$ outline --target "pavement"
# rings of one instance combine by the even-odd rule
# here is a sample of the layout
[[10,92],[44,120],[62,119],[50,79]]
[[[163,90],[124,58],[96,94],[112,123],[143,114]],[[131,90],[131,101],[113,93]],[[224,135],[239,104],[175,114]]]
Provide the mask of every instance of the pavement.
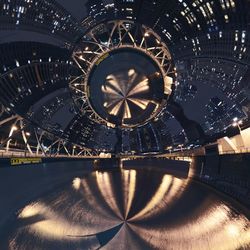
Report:
[[1,169],[0,182],[1,191],[0,196],[0,211],[1,215],[0,226],[0,249],[44,249],[48,250],[85,249],[140,249],[144,250],[151,249],[183,249],[187,250],[200,249],[250,249],[250,223],[246,215],[239,210],[235,203],[227,200],[224,196],[205,185],[188,178],[178,178],[162,170],[144,169],[97,171],[92,172],[92,162],[68,162],[66,163],[53,163],[39,167],[22,167]]

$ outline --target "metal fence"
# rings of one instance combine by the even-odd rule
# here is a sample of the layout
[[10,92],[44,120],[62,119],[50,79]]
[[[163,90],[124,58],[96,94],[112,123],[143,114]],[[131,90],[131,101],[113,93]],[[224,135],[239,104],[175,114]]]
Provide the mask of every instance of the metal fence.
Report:
[[16,158],[18,157],[23,158],[21,157],[28,158],[38,157],[41,158],[79,158],[77,159],[83,158],[81,159],[88,158],[102,158],[99,156],[95,156],[77,155],[59,154],[54,155],[36,154],[32,154],[28,152],[15,151],[3,152],[5,151],[0,151],[0,158]]

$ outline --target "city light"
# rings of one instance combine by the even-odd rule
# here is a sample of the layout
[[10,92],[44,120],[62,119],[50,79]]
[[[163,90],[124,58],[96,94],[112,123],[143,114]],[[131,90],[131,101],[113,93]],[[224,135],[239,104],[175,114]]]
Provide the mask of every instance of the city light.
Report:
[[241,127],[239,126],[243,124],[243,121],[238,119],[236,116],[234,119],[233,117],[233,121],[232,126],[234,127],[238,127],[238,128],[241,133]]
[[0,249],[122,249],[225,250],[250,249],[250,229],[249,212],[250,202],[249,179],[250,121],[250,0],[86,0],[82,1],[50,0],[0,0],[0,161],[1,194]]
[[74,179],[72,185],[75,190],[79,190],[79,189],[81,185],[81,179],[77,177],[77,178]]
[[17,131],[18,129],[18,127],[16,126],[12,126],[11,130],[13,131]]

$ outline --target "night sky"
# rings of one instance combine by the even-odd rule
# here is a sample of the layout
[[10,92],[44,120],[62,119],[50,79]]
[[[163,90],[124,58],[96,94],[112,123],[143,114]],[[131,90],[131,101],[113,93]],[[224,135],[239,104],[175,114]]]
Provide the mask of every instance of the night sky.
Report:
[[59,3],[65,7],[73,16],[79,20],[80,20],[87,16],[87,14],[86,10],[85,5],[87,1],[88,0],[55,0]]
[[213,87],[206,83],[199,82],[195,83],[197,87],[197,93],[195,98],[193,99],[188,100],[185,102],[181,102],[181,104],[184,109],[185,113],[189,119],[195,120],[202,124],[203,123],[205,122],[205,106],[209,101],[212,97],[216,96],[225,101],[229,106],[233,104],[229,98],[227,98],[225,94],[217,88]]

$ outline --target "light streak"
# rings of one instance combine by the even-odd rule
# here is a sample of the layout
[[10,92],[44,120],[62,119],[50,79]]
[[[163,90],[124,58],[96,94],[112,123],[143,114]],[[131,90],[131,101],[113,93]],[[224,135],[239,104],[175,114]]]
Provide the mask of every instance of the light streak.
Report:
[[171,182],[173,179],[174,178],[169,175],[164,175],[161,183],[158,189],[152,198],[146,206],[138,213],[129,220],[134,220],[139,218],[142,217],[148,213],[153,209],[154,209],[159,202],[161,202],[170,186]]
[[121,115],[122,119],[129,119],[133,117],[133,113],[130,107],[130,103],[132,103],[144,111],[151,100],[143,99],[140,95],[149,91],[149,82],[148,78],[143,77],[137,74],[134,69],[129,69],[127,73],[127,78],[123,74],[117,75],[112,74],[107,76],[105,85],[102,85],[102,91],[104,94],[104,98],[105,100],[103,105],[109,114],[116,116]]
[[123,118],[128,118],[128,119],[132,117],[131,114],[129,106],[127,101],[124,101],[124,113]]
[[140,94],[149,90],[148,79],[145,79],[139,83],[133,88],[129,91],[128,96],[134,95],[140,93]]
[[81,185],[81,179],[77,177],[77,178],[74,179],[72,185],[75,190],[79,190]]
[[149,100],[145,100],[136,98],[129,98],[129,100],[138,106],[142,109],[145,110],[146,108],[150,102]]
[[131,170],[130,172],[129,170],[129,182],[128,195],[127,204],[125,212],[125,219],[127,219],[128,215],[132,205],[132,202],[134,198],[136,187],[136,172],[135,170]]
[[98,187],[98,188],[104,199],[106,199],[107,203],[107,204],[114,213],[115,213],[122,221],[123,217],[119,208],[116,202],[115,197],[112,186],[112,182],[109,174],[105,172],[105,173],[96,172],[96,179]]

